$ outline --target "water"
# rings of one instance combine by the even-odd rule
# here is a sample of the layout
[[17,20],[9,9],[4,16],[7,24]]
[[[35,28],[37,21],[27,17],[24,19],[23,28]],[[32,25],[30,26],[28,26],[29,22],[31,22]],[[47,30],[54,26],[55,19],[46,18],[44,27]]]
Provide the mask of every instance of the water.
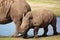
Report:
[[[15,33],[16,29],[15,31],[15,26],[14,22],[11,23],[3,25],[0,24],[0,36],[11,36]],[[60,18],[58,16],[57,21],[57,32],[60,33],[60,25],[59,27],[60,23]],[[53,30],[50,24],[48,28],[49,29],[47,35],[53,35]],[[33,32],[35,30],[31,29],[30,29],[28,33],[29,36],[33,36],[34,35]],[[38,35],[42,35],[44,33],[44,29],[42,28],[40,28],[38,34]]]

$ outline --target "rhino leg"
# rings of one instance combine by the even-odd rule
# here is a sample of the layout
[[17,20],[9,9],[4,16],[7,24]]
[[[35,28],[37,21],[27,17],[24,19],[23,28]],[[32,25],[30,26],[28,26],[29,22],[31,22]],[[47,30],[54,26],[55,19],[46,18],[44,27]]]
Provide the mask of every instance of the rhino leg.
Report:
[[27,33],[26,33],[22,35],[23,38],[27,38]]
[[28,32],[30,28],[28,28],[22,35],[23,38],[28,38],[27,33]]
[[53,26],[54,35],[57,35],[58,34],[56,28],[57,30],[56,24],[56,20],[57,22],[56,18],[53,18],[52,23],[51,21],[52,28]]
[[38,33],[39,28],[37,27],[35,27],[34,30],[34,37],[37,38],[39,36],[37,35]]
[[41,36],[46,36],[46,35],[48,31],[48,26],[45,26],[44,29],[44,34]]
[[18,19],[12,21],[16,22],[15,23],[16,27],[16,31],[14,35],[12,36],[14,37],[18,37],[19,29],[19,28],[21,24],[20,20],[16,20]]

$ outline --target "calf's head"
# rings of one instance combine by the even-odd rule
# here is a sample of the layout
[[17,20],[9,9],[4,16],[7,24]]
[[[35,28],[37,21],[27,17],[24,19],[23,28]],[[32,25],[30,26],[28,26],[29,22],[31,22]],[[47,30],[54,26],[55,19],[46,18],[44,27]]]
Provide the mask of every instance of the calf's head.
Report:
[[30,21],[32,16],[31,13],[27,13],[26,16],[23,16],[22,23],[20,29],[20,33],[23,34],[27,32],[30,26],[28,25],[30,25]]

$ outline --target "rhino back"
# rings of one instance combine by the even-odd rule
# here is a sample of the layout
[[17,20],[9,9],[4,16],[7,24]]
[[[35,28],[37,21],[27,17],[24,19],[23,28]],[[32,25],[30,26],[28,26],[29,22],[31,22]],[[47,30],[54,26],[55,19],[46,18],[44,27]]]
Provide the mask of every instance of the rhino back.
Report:
[[51,10],[43,9],[39,10],[36,10],[31,12],[33,16],[33,24],[36,25],[40,25],[44,23],[45,24],[51,22],[51,21],[55,15],[54,14]]
[[29,9],[31,9],[28,3],[24,0],[13,0],[14,2],[11,7],[11,13],[10,14],[12,19],[17,17],[19,19],[20,18],[21,20],[23,13],[25,15],[28,11],[32,11]]

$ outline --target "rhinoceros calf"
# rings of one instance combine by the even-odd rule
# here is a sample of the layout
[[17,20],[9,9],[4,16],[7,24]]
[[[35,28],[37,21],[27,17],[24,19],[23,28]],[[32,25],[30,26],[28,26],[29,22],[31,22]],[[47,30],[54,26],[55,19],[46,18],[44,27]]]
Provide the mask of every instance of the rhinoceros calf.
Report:
[[55,13],[50,10],[45,9],[41,9],[39,10],[35,10],[27,13],[26,16],[23,17],[22,23],[20,28],[20,32],[23,36],[24,37],[28,36],[27,35],[27,33],[30,28],[34,28],[34,36],[37,37],[39,36],[37,36],[39,28],[44,28],[44,32],[43,36],[45,36],[48,31],[48,25],[51,24],[53,28],[54,32],[54,35],[57,34],[56,28],[56,24],[57,18],[56,20],[56,15],[53,14]]
[[0,0],[0,24],[5,24],[9,23],[13,21],[16,25],[16,31],[14,35],[12,36],[17,37],[19,31],[18,31],[22,21],[22,17],[24,13],[25,16],[27,12],[31,11],[31,9],[28,3],[24,0]]

